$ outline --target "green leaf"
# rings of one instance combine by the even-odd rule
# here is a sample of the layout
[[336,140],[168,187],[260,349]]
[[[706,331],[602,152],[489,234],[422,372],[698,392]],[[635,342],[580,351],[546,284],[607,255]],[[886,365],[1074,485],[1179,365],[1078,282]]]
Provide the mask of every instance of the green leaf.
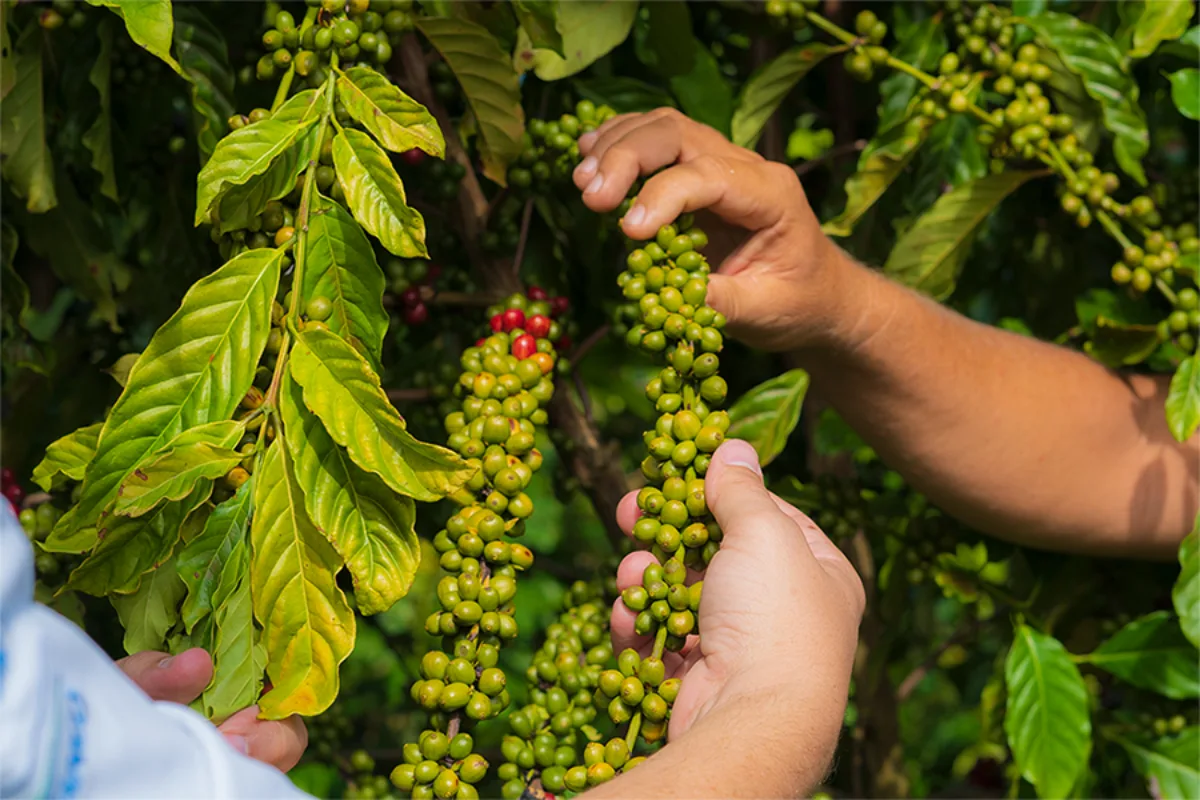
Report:
[[305,408],[300,386],[289,378],[284,381],[280,399],[281,415],[287,444],[292,456],[297,481],[304,491],[305,508],[316,527],[330,542],[342,557],[354,581],[357,606],[363,615],[384,612],[409,591],[420,560],[420,546],[414,529],[415,507],[411,498],[395,494],[377,477],[356,467],[346,452],[333,441],[318,418]]
[[182,4],[175,8],[178,23],[175,28],[174,41],[182,68],[191,85],[190,90],[194,123],[201,164],[207,162],[221,138],[229,132],[228,120],[235,112],[234,96],[235,84],[234,72],[230,64],[226,42],[221,32],[194,5]]
[[177,556],[177,571],[187,587],[187,596],[182,605],[181,615],[186,631],[191,633],[199,622],[214,610],[214,594],[234,546],[247,538],[253,505],[254,491],[253,475],[234,495],[216,507],[209,516],[202,531],[182,547]]
[[692,20],[687,4],[681,0],[661,0],[647,4],[635,25],[633,38],[638,59],[661,77],[668,78],[686,74],[694,68],[697,51]]
[[[935,70],[940,59],[948,50],[945,27],[941,19],[935,15],[902,26],[900,22],[901,13],[909,7],[903,4],[894,5],[897,20],[894,24],[897,43],[893,55],[899,60],[927,71]],[[877,129],[882,131],[903,122],[907,115],[909,106],[921,86],[915,77],[899,72],[894,72],[881,81],[879,87],[881,100],[879,108]]]
[[117,382],[119,386],[123,387],[127,384],[129,376],[135,363],[140,355],[140,353],[128,353],[118,358],[113,365],[104,371],[112,377]]
[[214,216],[219,229],[222,233],[247,228],[260,216],[270,202],[286,195],[292,191],[308,163],[320,131],[314,126],[298,138],[276,159],[262,175],[255,176],[242,185],[230,186],[220,198]]
[[135,364],[127,384],[104,424],[95,456],[87,470],[79,503],[61,518],[47,541],[48,546],[98,522],[116,495],[119,486],[147,455],[154,453],[185,429],[229,418],[250,387],[270,329],[270,310],[278,288],[282,250],[262,249],[244,252],[195,284],[185,296],[179,310],[155,333]]
[[731,423],[726,437],[743,439],[751,444],[758,452],[761,464],[765,466],[783,451],[790,435],[798,423],[804,399],[809,383],[809,375],[802,370],[794,369],[764,382],[746,392],[729,410]]
[[96,446],[103,423],[96,423],[79,429],[55,441],[48,446],[44,458],[33,470],[32,480],[45,491],[50,492],[60,489],[69,481],[79,481],[83,479],[86,468],[94,455]]
[[326,323],[333,332],[348,340],[354,336],[363,344],[375,363],[379,362],[389,319],[382,300],[386,279],[376,260],[373,247],[354,219],[338,204],[318,196],[310,221],[306,242],[306,262],[303,277],[302,296],[306,298],[325,297],[331,301],[333,311]]
[[675,107],[676,103],[672,96],[660,88],[637,79],[617,76],[619,77],[590,77],[586,80],[572,81],[572,86],[582,99],[589,99],[598,105],[605,104],[610,106],[619,113],[650,111],[662,107]]
[[538,78],[545,81],[552,81],[571,76],[583,70],[611,51],[627,38],[637,17],[638,3],[627,0],[573,0],[559,4],[557,28],[562,37],[565,57],[549,49],[536,49],[525,35],[519,35],[513,61],[517,69],[523,72],[532,69]]
[[1130,622],[1086,657],[1086,662],[1102,669],[1134,685],[1174,699],[1188,699],[1200,697],[1200,678],[1196,666],[1200,658],[1200,652],[1183,635],[1178,621],[1168,611],[1157,611]]
[[1181,362],[1171,380],[1166,401],[1166,414],[1168,425],[1174,437],[1181,442],[1188,441],[1200,425],[1200,353],[1196,353]]
[[291,374],[302,387],[305,405],[320,418],[334,440],[349,451],[350,456],[360,468],[379,475],[395,492],[426,502],[436,501],[454,492],[470,479],[474,470],[448,449],[416,440],[405,428],[404,421],[391,405],[380,386],[378,377],[359,353],[332,332],[308,329],[300,332],[290,360]]
[[1025,625],[1019,625],[1005,665],[1007,696],[1005,731],[1015,763],[1023,777],[1034,785],[1040,798],[1066,798],[1086,767],[1090,750],[1091,726],[1087,692],[1081,676],[1066,650],[1057,639],[1040,633]]
[[1156,351],[1160,343],[1156,325],[1130,325],[1099,316],[1094,321],[1095,328],[1092,339],[1085,343],[1085,352],[1108,366],[1116,367],[1139,364]]
[[1014,0],[1013,5],[1013,14],[1020,16],[1031,16],[1043,13],[1048,5],[1049,0]]
[[829,55],[846,51],[846,46],[833,47],[816,43],[795,48],[781,54],[751,75],[739,93],[731,125],[733,142],[741,146],[752,148],[785,97],[806,74]]
[[206,486],[240,464],[245,457],[234,448],[245,431],[245,423],[223,420],[184,430],[161,449],[148,457],[121,482],[113,508],[114,513],[129,516],[140,516],[165,501],[181,500],[200,486]]
[[[505,185],[507,166],[521,153],[525,122],[518,78],[511,61],[496,39],[486,28],[457,18],[418,17],[417,26],[451,68],[460,85],[467,104],[474,115],[478,132],[477,144],[484,176],[501,185]],[[577,4],[573,2],[560,6],[560,13]]]
[[17,77],[16,60],[9,32],[9,16],[11,12],[9,4],[0,3],[0,100],[5,99],[16,84]]
[[1189,119],[1196,120],[1200,119],[1200,69],[1190,68],[1179,70],[1168,75],[1172,89],[1172,98],[1175,105],[1182,115]]
[[928,127],[919,122],[900,124],[880,133],[868,143],[859,159],[856,172],[845,182],[846,206],[838,216],[822,225],[822,230],[830,236],[843,237],[849,236],[860,219],[879,199],[912,160],[928,133]]
[[967,114],[955,114],[934,124],[920,153],[915,181],[906,199],[908,207],[921,212],[946,191],[978,179],[988,174],[986,151],[977,139],[978,123]]
[[1041,171],[1011,171],[988,176],[963,185],[943,195],[895,244],[884,267],[886,273],[904,284],[924,292],[939,300],[950,294],[982,223],[1003,199],[1028,180],[1047,174]]
[[1193,528],[1180,544],[1178,555],[1181,571],[1172,590],[1173,605],[1179,617],[1181,629],[1186,637],[1193,645],[1200,646],[1200,513]]
[[1103,120],[1100,105],[1091,99],[1082,79],[1068,68],[1058,56],[1049,51],[1044,51],[1041,60],[1051,69],[1051,75],[1046,84],[1046,93],[1052,101],[1052,106],[1061,113],[1069,114],[1075,123],[1073,130],[1082,147],[1090,152],[1095,153],[1099,147]]
[[273,687],[258,702],[264,719],[281,719],[294,714],[313,716],[327,709],[338,693],[338,666],[352,650],[355,636],[355,617],[335,579],[342,561],[313,525],[303,507],[303,493],[295,478],[291,458],[279,437],[271,445],[256,477],[255,510],[251,531],[252,546],[251,585],[255,618],[261,623],[268,658],[267,671]]
[[171,0],[87,0],[91,5],[107,7],[124,20],[129,35],[137,44],[162,60],[178,73],[183,74],[180,66],[170,54],[174,25]]
[[693,68],[686,73],[670,77],[669,84],[682,109],[690,118],[714,128],[725,135],[729,134],[734,105],[733,93],[728,80],[721,71],[719,64],[707,47],[693,37],[692,44],[695,51]]
[[136,592],[128,595],[114,595],[111,600],[124,630],[123,646],[128,654],[149,650],[160,651],[165,649],[166,635],[178,620],[178,605],[184,594],[185,587],[176,572],[173,556],[147,576]]
[[425,225],[420,213],[408,206],[402,182],[386,153],[364,132],[346,128],[333,139],[333,160],[347,201],[355,219],[389,251],[402,258],[427,257],[425,242]]
[[512,0],[511,7],[521,27],[530,41],[533,47],[551,50],[561,56],[565,56],[562,36],[557,29],[558,8],[559,4],[556,0]]
[[445,146],[443,136],[438,124],[426,108],[401,91],[387,78],[369,67],[355,66],[340,74],[337,81],[338,96],[351,116],[360,123],[387,149],[397,153],[416,148],[439,158],[444,157]]
[[1200,797],[1200,727],[1193,725],[1186,728],[1176,736],[1163,737],[1157,740],[1150,740],[1143,737],[1126,737],[1114,734],[1111,738],[1126,750],[1135,769],[1148,780],[1149,795],[1156,798],[1191,798]]
[[222,571],[212,601],[215,608],[212,654],[213,660],[213,676],[201,699],[205,713],[215,724],[219,724],[234,713],[255,703],[262,689],[266,657],[265,651],[258,643],[258,633],[254,625],[250,570],[250,544],[243,536],[236,542]]
[[1152,54],[1162,42],[1177,39],[1185,33],[1194,11],[1194,0],[1150,0],[1140,4],[1140,12],[1133,30],[1133,47],[1126,53],[1133,58],[1144,58]]
[[1105,128],[1114,136],[1113,153],[1120,167],[1140,184],[1145,185],[1146,180],[1141,160],[1149,148],[1149,137],[1145,117],[1138,103],[1139,86],[1124,68],[1121,52],[1105,32],[1067,13],[1046,12],[1023,20],[1033,29],[1040,43],[1057,53],[1067,68],[1082,78],[1087,93],[1100,103]]
[[91,154],[91,165],[101,176],[100,192],[116,202],[118,197],[111,141],[111,59],[113,39],[112,29],[107,20],[98,27],[97,34],[100,41],[100,52],[89,74],[89,82],[97,89],[100,99],[99,115],[93,124],[82,136],[82,143]]
[[2,174],[16,195],[26,200],[26,208],[31,212],[41,214],[57,205],[53,162],[46,140],[43,89],[42,36],[39,26],[30,25],[16,44],[11,66],[15,78],[0,107],[0,153],[3,157]]

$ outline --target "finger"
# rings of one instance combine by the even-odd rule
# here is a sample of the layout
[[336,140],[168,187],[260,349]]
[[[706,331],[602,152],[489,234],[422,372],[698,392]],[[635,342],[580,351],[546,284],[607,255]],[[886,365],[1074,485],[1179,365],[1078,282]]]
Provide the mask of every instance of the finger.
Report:
[[201,648],[193,648],[173,656],[155,651],[143,651],[116,661],[117,666],[152,699],[187,704],[200,695],[211,681],[213,670],[211,656]]
[[662,108],[647,112],[622,115],[606,122],[596,131],[597,137],[588,154],[599,159],[616,143],[633,131],[647,125],[659,123],[671,113],[671,109]]
[[861,579],[843,551],[833,543],[814,521],[801,511],[772,493],[771,496],[780,510],[796,523],[803,534],[810,551],[825,571],[839,583],[861,616],[865,608],[865,592]]
[[632,122],[627,132],[616,132],[610,137],[598,143],[586,166],[581,162],[580,176],[576,176],[577,183],[583,183],[586,170],[593,170],[594,174],[583,188],[583,200],[588,207],[598,211],[606,211],[615,208],[626,198],[634,182],[640,175],[647,174],[677,161],[680,154],[680,135],[674,123],[665,118],[648,122]]
[[274,766],[285,773],[298,763],[308,743],[308,734],[302,718],[294,716],[281,720],[258,720],[258,706],[251,706],[236,713],[219,726],[220,731],[234,748],[255,759]]
[[641,512],[637,505],[637,492],[630,492],[624,496],[617,506],[617,522],[626,535],[631,535],[633,527],[637,520],[641,516]]
[[644,116],[645,112],[629,112],[611,117],[603,122],[594,130],[581,135],[577,141],[582,155],[588,155],[598,140],[622,123],[630,119]]
[[644,572],[649,565],[658,563],[654,556],[648,551],[637,551],[626,556],[619,565],[617,575],[617,587],[620,592],[632,586],[641,585]]

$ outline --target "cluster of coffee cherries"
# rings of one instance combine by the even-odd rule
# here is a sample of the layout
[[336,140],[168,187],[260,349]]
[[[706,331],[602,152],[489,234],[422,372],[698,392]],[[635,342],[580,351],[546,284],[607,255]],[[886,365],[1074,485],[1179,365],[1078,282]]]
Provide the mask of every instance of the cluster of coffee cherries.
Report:
[[[76,556],[45,551],[37,544],[45,540],[63,513],[48,499],[35,505],[21,509],[18,517],[21,527],[34,545],[35,553],[35,570],[38,580],[44,584],[54,586],[62,583],[81,559]],[[13,503],[12,497],[15,493],[8,489],[9,486],[19,486],[14,482],[5,484],[5,496]],[[7,479],[11,471],[6,469],[2,472]],[[13,509],[22,501],[18,500]]]
[[569,177],[579,161],[578,137],[595,129],[617,113],[609,106],[597,106],[589,100],[581,100],[576,105],[575,114],[565,113],[557,120],[530,119],[523,140],[523,150],[507,173],[509,185],[519,190],[558,184]]
[[53,2],[44,6],[38,14],[38,25],[45,30],[57,30],[65,24],[74,29],[79,29],[87,25],[87,4],[81,0],[53,0]]
[[556,795],[568,790],[576,792],[601,781],[592,778],[601,771],[581,764],[586,753],[580,749],[591,746],[588,735],[599,711],[593,699],[606,667],[611,665],[613,655],[608,633],[609,609],[608,595],[599,584],[577,581],[568,590],[563,601],[564,609],[556,621],[547,627],[545,642],[535,654],[526,674],[531,702],[510,714],[508,721],[510,734],[504,737],[500,748],[505,761],[498,769],[505,800],[519,800],[529,787],[539,783],[544,790]]
[[855,31],[859,37],[858,42],[851,52],[846,55],[843,64],[848,74],[859,81],[870,81],[874,75],[875,68],[886,63],[890,55],[888,50],[881,45],[888,32],[888,26],[871,10],[863,10],[858,13],[855,19]]
[[549,319],[538,314],[527,321],[519,309],[509,308],[519,313],[502,315],[501,325],[462,353],[462,374],[456,386],[461,408],[445,418],[448,443],[477,470],[459,499],[464,504],[433,539],[444,574],[436,589],[440,608],[426,619],[426,632],[443,637],[441,648],[428,651],[421,661],[421,678],[412,685],[412,698],[431,713],[430,727],[403,749],[404,762],[391,773],[392,784],[416,798],[432,796],[465,800],[479,796],[475,785],[486,776],[489,762],[475,751],[473,737],[463,729],[476,721],[494,718],[510,704],[506,673],[498,666],[500,648],[518,634],[513,605],[517,572],[532,566],[533,552],[517,541],[535,508],[526,490],[543,459],[535,444],[536,427],[547,423],[545,404],[552,398],[555,349],[548,337]]
[[529,287],[524,295],[514,294],[503,303],[489,306],[486,312],[491,330],[499,331],[523,328],[534,337],[548,339],[559,353],[569,350],[572,344],[569,336],[564,330],[564,318],[570,307],[569,297],[563,296],[552,296],[544,289],[535,285]]
[[806,15],[811,11],[815,11],[820,5],[820,0],[767,0],[763,7],[766,16],[777,26],[787,26],[797,30],[803,28],[807,23]]
[[389,258],[386,263],[389,291],[395,296],[401,311],[401,318],[407,326],[420,326],[429,320],[428,300],[435,294],[436,284],[442,273],[440,265],[430,263],[423,259],[411,259]]
[[278,11],[272,25],[261,37],[265,52],[256,63],[255,71],[259,80],[273,80],[282,72],[292,69],[312,87],[321,85],[326,77],[325,68],[330,62],[332,54],[336,53],[342,65],[361,64],[369,66],[387,65],[401,36],[413,27],[411,0],[307,0],[308,7],[317,11],[311,24],[298,23],[289,11]]

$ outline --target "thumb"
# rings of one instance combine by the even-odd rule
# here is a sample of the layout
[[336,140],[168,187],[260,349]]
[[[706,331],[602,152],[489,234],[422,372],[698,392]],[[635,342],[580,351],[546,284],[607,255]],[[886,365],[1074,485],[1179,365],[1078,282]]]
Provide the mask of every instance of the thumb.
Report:
[[783,512],[765,487],[757,453],[751,445],[741,440],[731,439],[725,441],[715,453],[705,478],[705,491],[708,507],[722,529],[723,543],[747,546],[757,551],[760,545],[768,551],[780,545],[779,526],[792,530],[796,524]]
[[210,681],[213,673],[213,665],[210,655],[202,648],[193,648],[172,656],[162,652],[144,651],[123,658],[116,662],[118,667],[152,699],[169,701],[184,704],[189,703],[202,693]]

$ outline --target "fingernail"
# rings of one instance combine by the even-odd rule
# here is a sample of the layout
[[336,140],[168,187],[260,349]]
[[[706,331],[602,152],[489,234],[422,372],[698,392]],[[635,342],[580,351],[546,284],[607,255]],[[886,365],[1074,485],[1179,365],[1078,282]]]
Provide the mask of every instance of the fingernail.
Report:
[[604,186],[604,177],[601,173],[593,179],[585,189],[585,193],[596,193]]
[[248,740],[245,736],[234,734],[224,734],[225,740],[237,751],[244,755],[249,755],[249,747]]
[[175,659],[175,656],[168,656],[160,661],[157,666],[161,669],[167,669]]
[[590,175],[596,171],[599,162],[595,157],[589,156],[584,159],[580,163],[576,169],[576,173],[581,176],[585,176]]
[[726,464],[746,468],[762,477],[762,471],[757,453],[753,447],[745,441],[733,439],[725,442],[720,449],[722,458]]
[[624,218],[624,224],[633,225],[637,225],[644,221],[646,215],[646,211],[645,207],[639,204],[633,206],[627,213]]

